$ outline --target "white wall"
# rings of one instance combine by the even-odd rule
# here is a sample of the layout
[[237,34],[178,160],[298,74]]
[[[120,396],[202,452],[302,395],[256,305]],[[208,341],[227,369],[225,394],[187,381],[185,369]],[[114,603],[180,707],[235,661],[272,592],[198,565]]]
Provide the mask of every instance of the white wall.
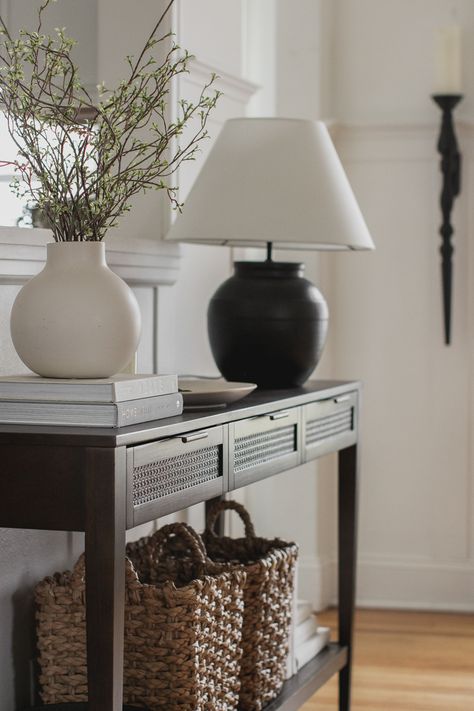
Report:
[[[426,0],[345,0],[295,3],[277,0],[275,23],[277,43],[273,94],[276,114],[329,119],[337,146],[376,243],[376,252],[322,255],[319,261],[305,254],[308,275],[321,286],[329,304],[331,316],[329,341],[315,376],[362,379],[363,385],[358,602],[363,605],[472,610],[474,606],[474,367],[474,295],[473,287],[474,261],[472,169],[472,104],[468,91],[473,82],[471,37],[474,23],[474,7],[470,1]],[[318,463],[316,480],[314,464],[248,489],[246,497],[261,530],[270,535],[277,520],[283,535],[295,535],[301,544],[301,590],[317,606],[334,599],[336,558],[334,460],[327,458]],[[464,157],[463,192],[455,207],[453,326],[453,344],[448,348],[443,344],[439,243],[439,157],[436,152],[439,112],[430,98],[434,81],[435,29],[454,21],[462,23],[464,36],[463,69],[467,96],[455,116],[462,121],[458,131]]]
[[377,246],[373,254],[327,255],[324,260],[326,291],[332,303],[331,370],[336,377],[359,377],[364,383],[358,600],[365,605],[474,609],[473,507],[473,363],[474,303],[472,285],[474,254],[472,180],[473,129],[465,125],[458,130],[464,161],[462,198],[455,204],[453,330],[451,347],[443,344],[439,243],[439,206],[440,179],[436,149],[439,113],[429,97],[433,84],[435,27],[450,23],[453,9],[464,30],[463,70],[467,96],[456,116],[471,120],[473,104],[468,92],[473,82],[470,41],[474,20],[472,2],[360,0],[338,0],[335,4],[333,55],[334,114],[341,127],[335,141]]
[[[193,0],[179,0],[176,12],[176,29],[180,44],[193,54],[196,59],[190,66],[190,73],[180,79],[179,94],[189,98],[197,98],[198,93],[213,73],[219,75],[214,87],[223,92],[207,126],[209,137],[202,143],[200,152],[196,160],[182,166],[179,172],[180,200],[185,202],[186,196],[204,160],[225,120],[245,114],[247,104],[255,89],[254,85],[242,78],[243,21],[242,0],[232,0],[224,4],[215,0],[204,0],[198,3]],[[220,283],[232,273],[231,249],[219,247],[182,245],[181,270],[176,284],[166,296],[168,306],[172,306],[172,312],[166,316],[174,321],[174,367],[180,374],[199,374],[218,375],[209,347],[207,335],[207,306],[212,295]]]
[[[278,0],[264,9],[252,7],[250,43],[247,47],[247,71],[267,88],[257,94],[251,106],[252,114],[299,117],[315,119],[329,111],[330,97],[328,90],[329,68],[324,59],[329,48],[331,23],[330,4],[325,0],[306,0],[295,5],[291,0]],[[315,609],[322,609],[335,597],[335,553],[334,510],[335,502],[333,457],[325,461],[309,463],[272,479],[247,487],[242,495],[253,517],[258,534],[270,537],[277,535],[287,540],[296,540],[299,546],[299,596],[311,601]],[[307,277],[316,283],[321,280],[320,261],[316,253],[276,251],[276,258],[289,261],[304,261]],[[330,369],[322,363],[317,372],[319,377],[329,377]],[[268,41],[266,33],[268,26],[273,28],[273,44]],[[263,48],[258,51],[259,45],[256,38],[263,35]]]

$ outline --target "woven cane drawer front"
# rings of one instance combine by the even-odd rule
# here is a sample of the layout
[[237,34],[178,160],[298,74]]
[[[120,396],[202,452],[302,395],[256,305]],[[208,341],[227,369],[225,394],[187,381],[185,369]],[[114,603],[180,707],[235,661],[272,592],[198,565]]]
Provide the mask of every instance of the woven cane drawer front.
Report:
[[249,420],[235,423],[233,429],[233,443],[231,459],[232,484],[236,488],[286,469],[299,463],[300,454],[299,441],[299,408],[294,408]]
[[128,471],[128,524],[132,525],[155,518],[223,493],[224,489],[224,432],[222,426],[205,431],[200,431],[146,445],[135,447],[129,452]]
[[356,415],[357,393],[348,394],[304,406],[304,425],[303,429],[304,437],[304,461],[307,461],[324,453],[339,449],[354,443],[356,439]]

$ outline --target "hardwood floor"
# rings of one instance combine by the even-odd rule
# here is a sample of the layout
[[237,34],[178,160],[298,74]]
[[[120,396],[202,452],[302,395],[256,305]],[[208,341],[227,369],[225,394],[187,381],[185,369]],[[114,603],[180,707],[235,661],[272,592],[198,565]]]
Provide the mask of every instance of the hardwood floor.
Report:
[[[395,611],[359,610],[356,615],[356,627],[352,711],[474,711],[474,615]],[[337,711],[337,679],[334,678],[303,706],[301,711]],[[335,612],[331,611],[318,616],[322,623],[335,628]]]

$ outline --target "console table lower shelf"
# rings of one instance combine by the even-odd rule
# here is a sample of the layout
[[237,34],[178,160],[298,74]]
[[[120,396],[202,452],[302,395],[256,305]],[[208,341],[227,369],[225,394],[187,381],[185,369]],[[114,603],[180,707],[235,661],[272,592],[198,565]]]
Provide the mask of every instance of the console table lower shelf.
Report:
[[330,643],[327,647],[300,669],[298,673],[285,682],[283,689],[279,696],[264,708],[264,711],[296,711],[320,688],[335,674],[340,671],[347,665],[348,657],[348,649],[336,643]]

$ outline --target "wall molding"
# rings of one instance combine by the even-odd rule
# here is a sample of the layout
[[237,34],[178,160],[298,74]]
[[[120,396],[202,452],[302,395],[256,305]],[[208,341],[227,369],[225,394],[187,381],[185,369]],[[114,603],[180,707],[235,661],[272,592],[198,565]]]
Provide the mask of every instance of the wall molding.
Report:
[[[438,163],[440,158],[436,148],[440,126],[434,123],[418,124],[367,124],[345,123],[331,120],[326,122],[332,138],[343,161],[362,163],[385,161],[405,163],[426,161]],[[474,156],[474,122],[462,121],[456,122],[456,130],[461,147],[461,151],[468,157]]]
[[[181,77],[181,80],[203,87],[214,73],[216,76],[216,81],[213,87],[223,92],[226,97],[237,102],[245,105],[260,87],[256,84],[238,75],[224,71],[221,67],[213,63],[203,61],[195,55],[188,65],[189,72]],[[177,0],[173,6],[171,23],[173,31],[177,38],[179,44],[182,40],[182,33],[183,15],[184,9],[181,0]]]
[[[383,609],[412,609],[465,612],[474,613],[474,561],[432,561],[428,559],[409,559],[361,555],[357,567],[357,595],[356,604],[361,607]],[[298,597],[309,600],[317,612],[333,605],[337,605],[337,560],[333,557],[300,556],[298,563]]]
[[[180,245],[151,239],[133,239],[127,240],[117,237],[110,237],[106,242],[107,261],[112,270],[132,286],[149,286],[153,287],[174,284],[178,277],[180,262]],[[21,285],[37,274],[44,266],[46,255],[46,244],[52,241],[51,231],[42,229],[27,229],[12,227],[1,227],[0,232],[0,284]]]
[[474,612],[474,561],[451,562],[453,561],[408,560],[378,556],[361,556],[358,565],[358,583],[357,604],[363,607],[437,610],[445,611]]
[[217,66],[200,60],[196,58],[189,63],[189,74],[187,78],[188,82],[197,84],[203,86],[214,73],[216,76],[216,88],[223,92],[225,96],[245,105],[260,87],[256,84],[239,76],[223,71]]

